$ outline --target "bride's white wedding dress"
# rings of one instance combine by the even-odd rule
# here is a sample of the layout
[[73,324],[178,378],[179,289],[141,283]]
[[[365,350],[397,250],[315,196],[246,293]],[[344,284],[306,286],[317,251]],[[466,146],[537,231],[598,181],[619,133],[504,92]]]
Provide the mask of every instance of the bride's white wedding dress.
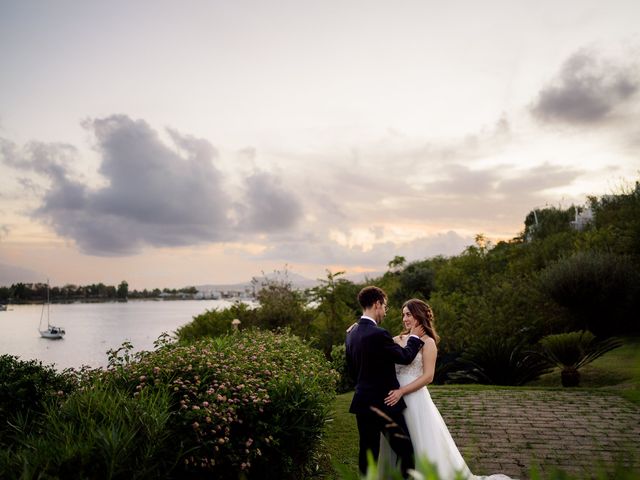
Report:
[[[441,480],[452,480],[461,474],[462,478],[473,480],[485,479],[490,480],[511,480],[510,477],[500,474],[488,476],[477,476],[472,474],[457,447],[427,388],[423,387],[403,397],[407,407],[404,411],[404,415],[414,449],[416,459],[420,456],[426,456],[430,462],[436,465]],[[400,386],[405,386],[423,374],[423,365],[422,352],[419,352],[410,365],[396,365],[396,373]],[[379,458],[379,471],[383,472],[388,462],[395,463],[395,455],[385,438],[381,435],[381,446]]]

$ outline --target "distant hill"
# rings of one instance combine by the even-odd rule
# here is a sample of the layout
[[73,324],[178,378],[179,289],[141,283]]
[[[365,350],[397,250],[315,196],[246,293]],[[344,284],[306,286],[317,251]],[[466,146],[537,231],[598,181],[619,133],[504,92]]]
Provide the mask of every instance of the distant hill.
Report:
[[[284,280],[285,278],[297,289],[306,289],[315,287],[319,284],[319,280],[308,278],[294,272],[288,271],[286,276],[282,273],[275,272],[254,277],[261,283],[264,279],[275,280],[279,279]],[[220,291],[242,291],[252,288],[252,283],[250,279],[244,282],[229,284],[215,284],[195,285],[196,289],[201,292]],[[377,278],[385,272],[366,272],[364,273],[347,274],[341,277],[355,283],[362,283],[368,278]]]

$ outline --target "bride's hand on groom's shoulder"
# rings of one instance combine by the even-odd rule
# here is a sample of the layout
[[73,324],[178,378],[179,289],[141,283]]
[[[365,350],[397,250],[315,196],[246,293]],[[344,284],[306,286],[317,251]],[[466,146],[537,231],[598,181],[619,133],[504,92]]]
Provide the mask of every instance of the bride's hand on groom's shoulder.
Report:
[[392,406],[399,402],[402,397],[403,397],[403,393],[401,389],[397,389],[395,390],[391,390],[388,395],[385,399],[384,403],[388,406]]

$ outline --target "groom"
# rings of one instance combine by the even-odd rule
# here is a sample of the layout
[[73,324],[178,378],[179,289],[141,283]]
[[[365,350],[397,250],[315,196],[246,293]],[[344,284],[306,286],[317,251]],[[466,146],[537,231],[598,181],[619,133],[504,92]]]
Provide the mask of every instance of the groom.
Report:
[[384,400],[391,390],[400,388],[395,372],[395,363],[409,365],[424,344],[420,339],[425,333],[421,326],[413,328],[407,346],[403,348],[394,342],[390,334],[378,326],[384,319],[387,309],[387,297],[384,291],[374,286],[367,286],[358,293],[358,300],[364,312],[358,323],[348,330],[346,340],[346,357],[349,374],[356,383],[354,396],[349,411],[355,414],[359,432],[359,470],[365,476],[367,469],[367,451],[371,451],[374,458],[378,459],[381,432],[386,436],[392,448],[401,460],[402,476],[406,477],[408,469],[414,466],[413,449],[402,411],[407,407],[402,399],[393,406],[386,406]]

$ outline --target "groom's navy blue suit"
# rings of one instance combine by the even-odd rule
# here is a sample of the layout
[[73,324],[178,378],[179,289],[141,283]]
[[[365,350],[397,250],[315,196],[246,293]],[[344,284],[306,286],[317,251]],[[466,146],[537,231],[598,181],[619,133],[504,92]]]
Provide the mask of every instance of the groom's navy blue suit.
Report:
[[[405,348],[397,344],[386,330],[377,326],[373,320],[364,317],[347,333],[346,344],[346,357],[349,373],[356,383],[355,392],[349,411],[356,414],[360,438],[359,468],[362,473],[366,474],[367,464],[366,452],[370,449],[377,460],[379,451],[380,433],[384,433],[393,449],[400,459],[403,472],[406,476],[406,470],[413,467],[413,450],[402,411],[407,407],[402,399],[392,407],[385,405],[384,400],[391,390],[400,388],[395,371],[395,363],[407,365],[413,360],[424,343],[418,337],[410,337]],[[375,411],[371,407],[379,410],[392,419],[393,423]]]

